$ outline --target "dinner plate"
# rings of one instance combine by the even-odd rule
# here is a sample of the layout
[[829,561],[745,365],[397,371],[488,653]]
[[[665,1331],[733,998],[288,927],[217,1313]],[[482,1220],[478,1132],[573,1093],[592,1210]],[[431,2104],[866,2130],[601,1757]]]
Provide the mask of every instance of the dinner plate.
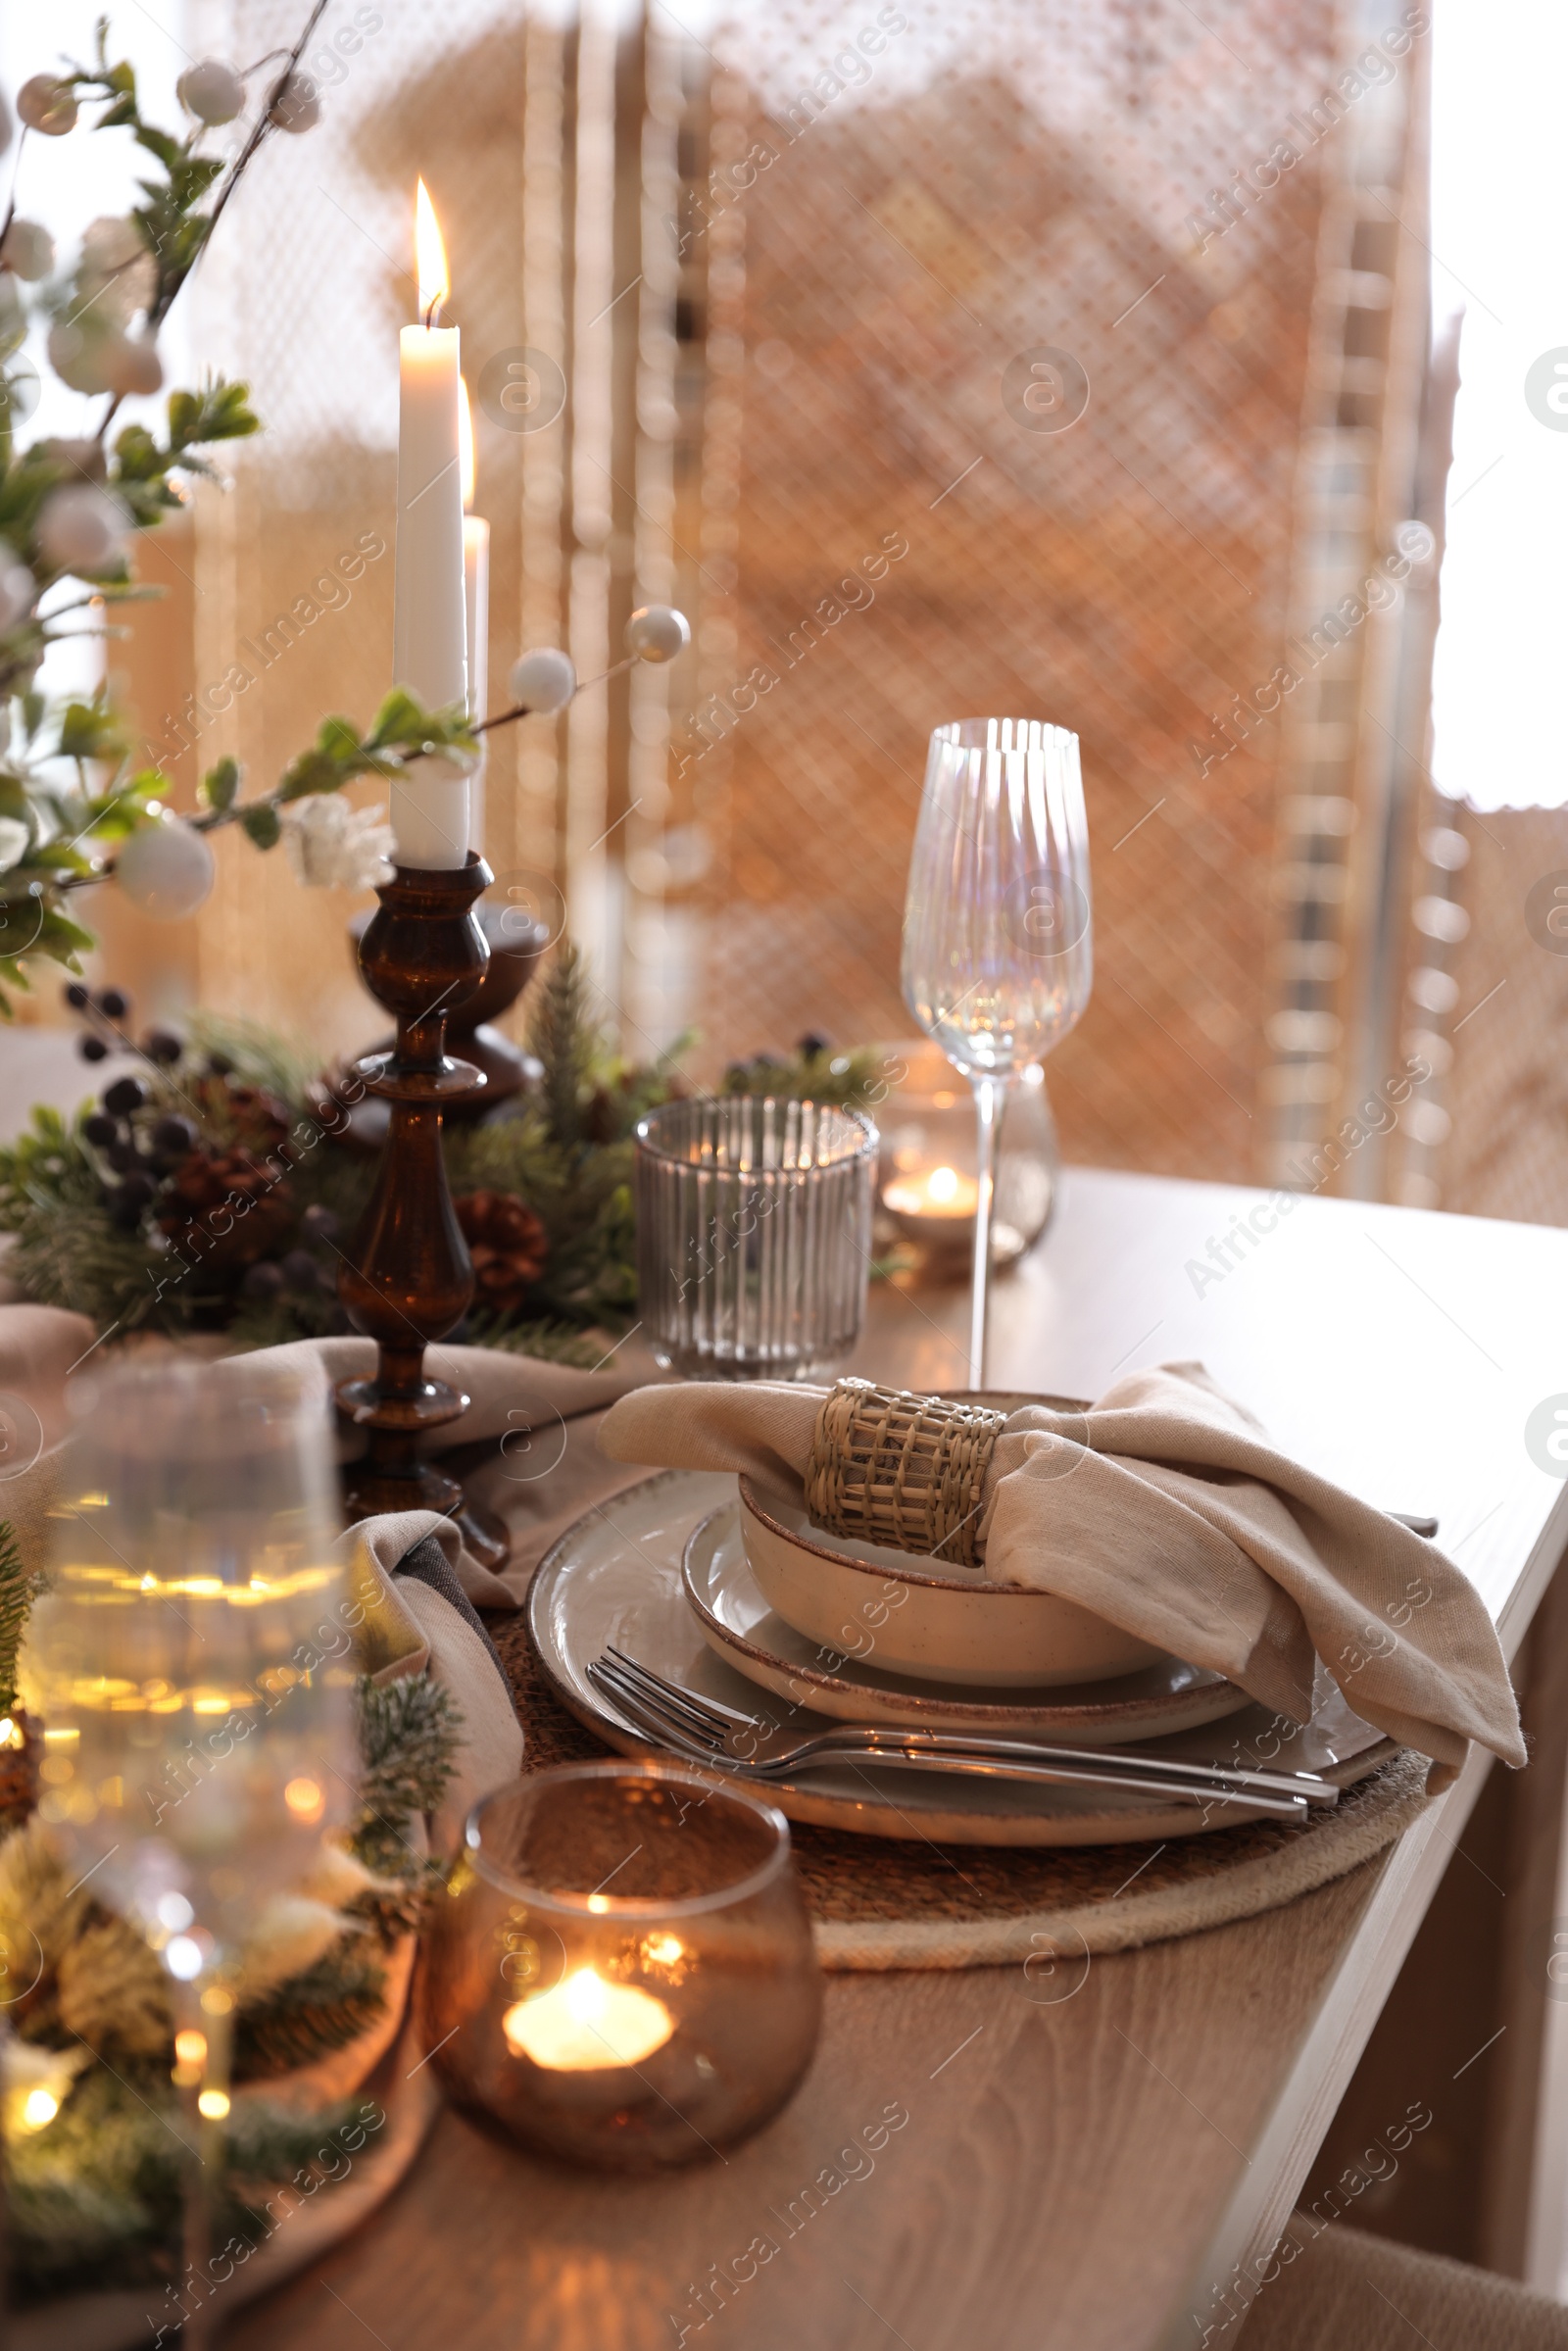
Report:
[[[547,1681],[565,1707],[616,1751],[641,1757],[665,1752],[619,1714],[588,1679],[587,1668],[610,1645],[691,1690],[806,1736],[831,1727],[831,1718],[757,1688],[713,1651],[687,1598],[681,1565],[686,1544],[700,1523],[737,1494],[733,1475],[665,1470],[595,1506],[560,1538],[541,1561],[530,1587],[526,1613],[530,1638]],[[796,1821],[936,1845],[1056,1846],[1172,1838],[1258,1817],[1243,1804],[1210,1807],[1120,1789],[1015,1783],[850,1763],[763,1784],[743,1779]],[[1189,1760],[1320,1771],[1348,1786],[1390,1756],[1394,1744],[1354,1717],[1333,1690],[1309,1726],[1297,1731],[1254,1703],[1217,1723],[1139,1744],[1144,1751]]]
[[748,1558],[738,1504],[728,1502],[698,1524],[684,1549],[683,1581],[687,1596],[710,1645],[747,1679],[793,1703],[860,1724],[1019,1734],[1088,1745],[1155,1738],[1214,1721],[1251,1703],[1245,1691],[1215,1673],[1170,1657],[1117,1679],[1059,1686],[975,1690],[919,1679],[875,1665],[876,1629],[864,1623],[857,1627],[861,1648],[853,1656],[819,1646],[770,1609]]

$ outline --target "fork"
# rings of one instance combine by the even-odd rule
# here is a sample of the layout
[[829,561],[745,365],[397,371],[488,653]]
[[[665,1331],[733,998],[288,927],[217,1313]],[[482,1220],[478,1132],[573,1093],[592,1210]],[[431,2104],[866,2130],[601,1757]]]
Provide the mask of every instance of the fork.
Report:
[[1249,1809],[1299,1821],[1309,1802],[1337,1803],[1340,1788],[1317,1776],[1273,1774],[1161,1759],[1121,1750],[1116,1753],[937,1732],[844,1726],[760,1752],[737,1756],[730,1743],[739,1733],[757,1742],[760,1730],[775,1742],[785,1735],[763,1718],[752,1718],[678,1687],[611,1646],[586,1669],[593,1685],[639,1727],[692,1759],[714,1763],[742,1778],[780,1782],[801,1770],[860,1757],[887,1767],[936,1770],[994,1778],[1108,1787],[1218,1804],[1245,1803]]

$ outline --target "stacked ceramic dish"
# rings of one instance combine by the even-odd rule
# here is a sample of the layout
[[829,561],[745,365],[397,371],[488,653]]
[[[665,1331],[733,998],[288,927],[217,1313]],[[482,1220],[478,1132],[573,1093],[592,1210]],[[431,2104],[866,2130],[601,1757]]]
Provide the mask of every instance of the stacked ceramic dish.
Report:
[[1135,1728],[1146,1736],[1214,1720],[1248,1702],[1233,1685],[1161,1655],[1147,1643],[1053,1594],[991,1584],[980,1569],[958,1570],[813,1528],[803,1511],[763,1496],[743,1478],[737,1499],[705,1518],[686,1546],[682,1569],[686,1595],[706,1638],[746,1678],[798,1703],[808,1690],[818,1710],[842,1719],[902,1726],[1055,1731],[1084,1724],[1096,1744]]
[[1188,1835],[1265,1815],[1301,1820],[1391,1751],[1380,1735],[1352,1715],[1330,1684],[1311,1725],[1293,1731],[1222,1677],[1166,1654],[1053,1593],[991,1584],[981,1568],[960,1568],[825,1531],[741,1478],[666,1470],[570,1529],[541,1565],[530,1595],[530,1631],[544,1670],[565,1704],[621,1751],[676,1753],[738,1779],[763,1782],[791,1817],[873,1834],[972,1843],[1071,1844]]

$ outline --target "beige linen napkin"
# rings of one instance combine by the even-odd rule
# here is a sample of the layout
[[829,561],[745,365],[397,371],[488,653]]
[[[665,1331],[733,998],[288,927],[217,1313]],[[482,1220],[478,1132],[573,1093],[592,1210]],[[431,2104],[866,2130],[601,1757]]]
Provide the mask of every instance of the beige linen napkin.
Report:
[[[429,1450],[500,1442],[496,1455],[464,1472],[466,1494],[504,1518],[512,1538],[512,1555],[502,1574],[493,1574],[464,1550],[449,1528],[442,1536],[463,1590],[481,1608],[512,1609],[521,1606],[533,1569],[551,1543],[587,1509],[639,1480],[642,1469],[613,1470],[594,1441],[605,1408],[628,1390],[659,1377],[652,1355],[633,1339],[609,1353],[602,1367],[587,1371],[484,1347],[433,1346],[425,1353],[427,1376],[446,1381],[471,1398],[463,1419],[435,1432]],[[374,1371],[374,1344],[358,1336],[301,1342],[266,1351],[266,1361],[318,1363],[332,1386]],[[341,1424],[344,1457],[364,1448],[362,1435]],[[0,1306],[0,1336],[8,1311]]]
[[370,1518],[342,1537],[338,1554],[358,1567],[353,1628],[363,1664],[382,1684],[428,1671],[449,1692],[462,1719],[451,1778],[438,1812],[427,1822],[432,1848],[445,1858],[457,1850],[467,1812],[482,1795],[519,1777],[524,1741],[504,1669],[455,1576],[457,1543],[449,1522],[426,1510]]
[[[1473,1739],[1516,1767],[1527,1761],[1513,1692],[1489,1612],[1461,1571],[1429,1542],[1276,1450],[1253,1416],[1216,1389],[1200,1365],[1183,1362],[1125,1375],[1085,1414],[1028,1405],[1009,1415],[987,1473],[980,1526],[987,1575],[995,1582],[1049,1590],[1183,1658],[1223,1674],[1294,1722],[1309,1719],[1317,1656],[1362,1718],[1432,1758],[1434,1792],[1453,1779]],[[673,1384],[625,1396],[603,1420],[599,1443],[613,1459],[744,1472],[799,1505],[822,1389],[767,1385]]]
[[[436,1433],[433,1445],[500,1444],[493,1456],[466,1474],[468,1493],[507,1521],[514,1547],[505,1573],[496,1575],[466,1553],[450,1526],[440,1536],[464,1593],[480,1607],[512,1609],[521,1605],[533,1567],[553,1541],[585,1510],[640,1480],[643,1470],[612,1465],[593,1442],[603,1410],[629,1388],[658,1377],[652,1355],[633,1339],[608,1354],[602,1367],[586,1371],[476,1347],[433,1347],[425,1357],[432,1376],[446,1380],[472,1399],[463,1419]],[[55,1495],[63,1439],[69,1426],[67,1394],[130,1347],[168,1349],[172,1343],[146,1334],[99,1343],[87,1318],[51,1307],[0,1302],[0,1520],[13,1523],[25,1563],[40,1566],[47,1552],[46,1515]],[[267,1359],[313,1367],[326,1386],[373,1372],[375,1348],[368,1340],[346,1336],[265,1350]],[[363,1449],[364,1435],[339,1423],[344,1455]],[[198,1342],[203,1352],[221,1348],[221,1341]]]

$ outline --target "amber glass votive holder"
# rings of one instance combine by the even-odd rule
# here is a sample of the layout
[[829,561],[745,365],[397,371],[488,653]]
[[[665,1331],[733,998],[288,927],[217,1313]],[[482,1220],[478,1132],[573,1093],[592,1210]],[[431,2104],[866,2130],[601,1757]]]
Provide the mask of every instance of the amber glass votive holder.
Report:
[[807,2071],[820,2028],[821,1981],[784,1817],[770,1805],[676,1765],[605,1763],[555,1767],[498,1790],[476,1805],[425,1939],[418,1994],[424,2045],[455,2103],[532,2148],[589,2166],[652,2172],[707,2159],[756,2131],[786,2103]]

